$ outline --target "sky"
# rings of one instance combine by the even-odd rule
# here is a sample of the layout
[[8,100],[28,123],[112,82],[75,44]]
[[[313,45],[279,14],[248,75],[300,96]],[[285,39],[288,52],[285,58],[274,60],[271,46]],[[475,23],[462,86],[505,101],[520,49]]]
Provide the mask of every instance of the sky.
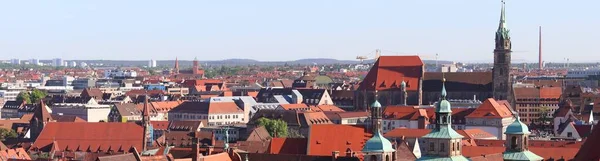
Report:
[[[499,21],[501,5],[500,0],[457,0],[453,1],[429,0],[311,0],[293,1],[271,0],[183,0],[174,1],[154,0],[89,0],[81,1],[65,0],[43,1],[0,0],[0,59],[28,59],[35,58],[44,59],[61,58],[69,60],[75,59],[132,60],[173,60],[176,56],[181,60],[217,60],[237,58],[270,61],[292,60],[308,58],[330,58],[353,61],[358,55],[372,57],[375,49],[382,49],[382,55],[420,55],[425,59],[435,59],[435,53],[439,54],[439,59],[466,62],[491,62],[493,58],[494,36]],[[564,62],[567,57],[572,62],[600,61],[597,45],[600,35],[599,0],[560,1],[554,0],[506,0],[506,13],[508,26],[511,31],[513,50],[513,60],[537,61],[538,47],[538,26],[543,26],[543,54],[546,62]]]

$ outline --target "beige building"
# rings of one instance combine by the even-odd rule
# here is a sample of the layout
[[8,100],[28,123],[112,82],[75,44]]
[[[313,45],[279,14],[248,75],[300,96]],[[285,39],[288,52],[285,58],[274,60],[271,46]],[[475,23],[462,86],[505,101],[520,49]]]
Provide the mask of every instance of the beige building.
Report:
[[[518,87],[514,88],[515,102],[515,111],[519,113],[521,121],[527,124],[533,123],[539,121],[540,118],[544,117],[548,118],[548,123],[550,123],[554,113],[559,107],[558,104],[559,104],[562,91],[561,87],[538,87],[540,88],[532,87]],[[541,116],[545,114],[547,116]]]

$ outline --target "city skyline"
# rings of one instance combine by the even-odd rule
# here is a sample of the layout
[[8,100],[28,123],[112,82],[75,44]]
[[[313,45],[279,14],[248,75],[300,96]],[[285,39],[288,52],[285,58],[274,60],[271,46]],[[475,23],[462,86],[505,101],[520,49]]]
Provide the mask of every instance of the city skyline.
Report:
[[[172,60],[177,56],[181,60],[191,60],[197,56],[200,61],[230,59],[234,58],[267,61],[283,61],[310,58],[330,58],[342,60],[352,60],[359,55],[367,55],[376,49],[392,52],[383,53],[391,56],[395,52],[428,56],[438,53],[440,60],[475,62],[492,62],[493,33],[497,28],[500,6],[500,1],[420,2],[399,2],[391,1],[369,2],[348,1],[293,3],[263,1],[250,3],[221,4],[217,2],[204,2],[166,3],[130,1],[120,3],[108,2],[44,3],[10,2],[2,8],[0,19],[8,24],[0,27],[0,31],[5,39],[0,40],[0,55],[6,58],[32,59],[49,59],[60,57],[66,60],[76,59],[81,60],[97,59],[110,60]],[[546,62],[563,62],[567,57],[573,62],[599,61],[585,57],[594,53],[592,42],[599,33],[593,32],[600,24],[590,19],[594,12],[591,7],[600,2],[591,1],[563,4],[540,1],[507,1],[507,18],[513,41],[513,60],[537,61],[537,26],[544,26],[544,58]]]

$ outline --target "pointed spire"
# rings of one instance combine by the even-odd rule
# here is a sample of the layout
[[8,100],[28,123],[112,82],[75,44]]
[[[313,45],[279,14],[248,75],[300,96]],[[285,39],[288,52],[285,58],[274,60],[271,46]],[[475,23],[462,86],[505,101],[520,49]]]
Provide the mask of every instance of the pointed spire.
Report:
[[502,5],[501,10],[501,14],[499,22],[499,26],[497,32],[497,38],[509,39],[509,30],[506,23],[505,10],[505,1],[503,0],[501,1]]
[[46,105],[42,99],[40,102],[38,107],[35,111],[34,115],[32,119],[37,119],[37,121],[40,121],[45,123],[51,121],[52,118],[46,107]]
[[447,92],[446,93],[445,83],[446,81],[445,76],[443,76],[442,81],[443,85],[442,83],[441,99],[444,100],[446,100]]
[[[148,101],[148,95],[146,94],[144,98],[144,102],[142,114],[143,118],[145,119],[146,116],[149,116]],[[147,121],[149,120],[144,120]]]
[[502,29],[507,27],[506,24],[505,9],[505,1],[503,0],[501,1],[502,5],[501,10],[501,15],[499,25],[499,29]]

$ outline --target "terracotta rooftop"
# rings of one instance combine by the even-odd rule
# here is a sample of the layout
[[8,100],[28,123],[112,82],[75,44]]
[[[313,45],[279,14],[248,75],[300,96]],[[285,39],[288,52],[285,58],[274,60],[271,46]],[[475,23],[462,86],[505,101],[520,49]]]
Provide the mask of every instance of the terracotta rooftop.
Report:
[[392,89],[401,90],[401,82],[405,81],[407,85],[406,87],[408,91],[413,91],[418,90],[419,82],[419,78],[423,77],[423,63],[419,56],[380,56],[366,76],[360,85],[359,90],[387,90]]
[[102,122],[98,123],[78,122],[48,122],[37,139],[32,146],[34,148],[38,148],[47,153],[53,146],[57,146],[62,150],[73,150],[71,151],[82,150],[84,151],[89,150],[93,151],[104,150],[102,151],[112,150],[116,151],[123,150],[129,150],[130,147],[142,148],[142,138],[143,128],[135,123],[112,123]]
[[501,104],[492,98],[488,98],[477,108],[471,113],[465,117],[470,118],[502,118],[511,117],[513,116],[509,106],[508,108],[505,104]]
[[[333,151],[345,152],[349,149],[356,152],[360,152],[363,148],[364,144],[372,135],[365,130],[363,126],[338,125],[334,124],[325,124],[323,125],[314,125],[310,127],[308,139],[307,149],[307,155],[330,156]],[[343,134],[345,135],[338,135]]]
[[273,154],[306,154],[307,152],[307,139],[305,138],[273,138],[270,143],[268,153]]
[[595,126],[593,131],[588,137],[577,153],[576,160],[585,161],[600,160],[600,154],[597,150],[597,146],[600,145],[600,126]]

